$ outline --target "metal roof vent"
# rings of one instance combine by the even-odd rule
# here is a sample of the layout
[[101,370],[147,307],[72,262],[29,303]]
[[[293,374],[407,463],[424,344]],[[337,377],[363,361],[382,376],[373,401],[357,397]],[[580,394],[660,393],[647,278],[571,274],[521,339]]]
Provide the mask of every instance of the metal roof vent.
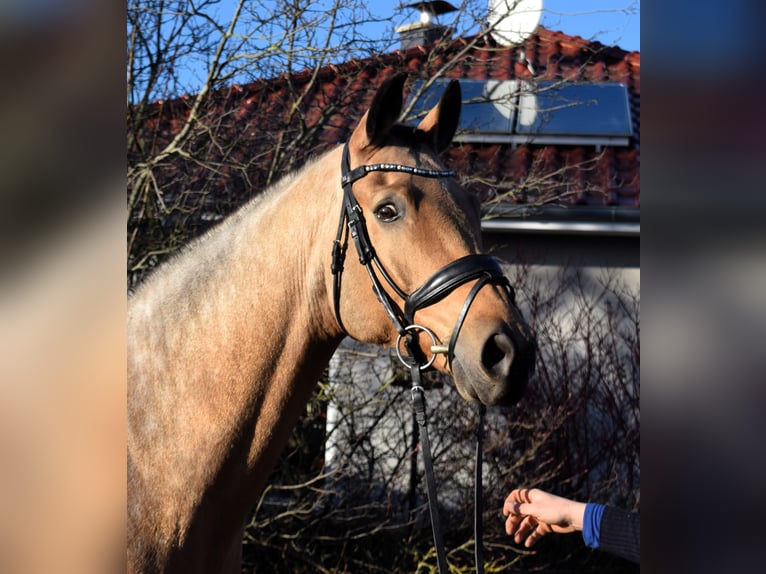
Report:
[[416,2],[402,6],[402,8],[411,8],[420,10],[420,21],[398,27],[394,30],[400,35],[402,51],[416,46],[426,46],[434,43],[441,38],[452,34],[452,28],[439,24],[436,20],[439,15],[457,10],[457,8],[448,2],[441,0]]

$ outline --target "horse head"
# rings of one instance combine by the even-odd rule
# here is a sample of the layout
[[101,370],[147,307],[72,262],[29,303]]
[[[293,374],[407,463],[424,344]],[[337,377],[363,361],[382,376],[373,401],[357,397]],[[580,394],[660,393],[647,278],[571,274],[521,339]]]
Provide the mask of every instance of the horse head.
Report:
[[[399,124],[405,75],[398,75],[384,82],[344,148],[342,163],[344,202],[333,259],[335,310],[339,325],[349,335],[361,341],[401,347],[404,334],[417,342],[404,351],[405,362],[419,360],[451,375],[463,399],[488,405],[511,405],[521,398],[535,366],[535,338],[515,303],[513,291],[494,259],[481,253],[480,206],[476,197],[461,187],[451,171],[447,170],[437,156],[449,146],[457,127],[461,104],[460,83],[452,81],[436,104],[415,128]],[[362,265],[342,262],[350,234]]]

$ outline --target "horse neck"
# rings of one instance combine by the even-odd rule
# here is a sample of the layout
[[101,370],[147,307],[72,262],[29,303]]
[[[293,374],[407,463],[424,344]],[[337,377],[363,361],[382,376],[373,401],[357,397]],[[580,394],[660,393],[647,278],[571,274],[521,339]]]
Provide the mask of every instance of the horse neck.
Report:
[[131,300],[129,315],[129,453],[134,475],[155,492],[154,500],[171,497],[176,505],[166,526],[178,531],[180,522],[191,522],[208,490],[241,497],[235,506],[246,513],[277,459],[318,378],[341,338],[326,289],[335,218],[316,207],[341,205],[338,178],[339,154],[331,152],[262,198],[254,200],[156,274]]

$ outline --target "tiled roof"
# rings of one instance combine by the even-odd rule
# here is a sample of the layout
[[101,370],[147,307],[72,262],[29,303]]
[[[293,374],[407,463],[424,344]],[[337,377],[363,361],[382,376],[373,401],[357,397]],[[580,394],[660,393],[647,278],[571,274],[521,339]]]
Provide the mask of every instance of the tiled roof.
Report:
[[[345,140],[368,106],[379,83],[399,71],[409,72],[412,78],[429,78],[446,65],[445,78],[484,80],[530,79],[534,70],[535,78],[601,82],[623,82],[628,88],[634,134],[627,146],[456,143],[447,153],[447,162],[458,172],[464,184],[478,193],[484,202],[500,197],[504,205],[529,205],[545,203],[593,208],[638,208],[640,204],[640,54],[540,28],[519,47],[507,48],[479,42],[474,38],[460,38],[432,48],[417,47],[324,67],[318,73],[308,70],[297,74],[258,81],[213,94],[216,131],[216,143],[201,143],[197,152],[221,164],[217,175],[194,164],[173,169],[188,169],[192,182],[197,176],[201,193],[219,197],[205,204],[220,213],[236,206],[289,169],[296,167],[311,156]],[[178,130],[188,109],[189,97],[159,104],[153,119],[145,124],[159,145]],[[518,61],[522,47],[528,62]]]

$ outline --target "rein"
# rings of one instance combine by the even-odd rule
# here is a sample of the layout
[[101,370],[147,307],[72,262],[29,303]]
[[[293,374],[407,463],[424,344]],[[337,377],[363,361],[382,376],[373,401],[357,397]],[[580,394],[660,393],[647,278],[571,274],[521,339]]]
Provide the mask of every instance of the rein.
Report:
[[[350,169],[348,142],[344,146],[341,165],[343,201],[338,228],[332,251],[333,295],[335,315],[339,325],[345,331],[340,312],[340,296],[342,275],[349,235],[353,238],[359,261],[367,270],[375,293],[398,333],[396,348],[398,358],[410,370],[412,381],[411,392],[413,408],[420,431],[420,439],[426,478],[430,517],[440,574],[446,574],[448,570],[439,516],[430,444],[427,432],[425,394],[420,374],[430,367],[439,353],[445,354],[451,370],[455,347],[462,325],[477,294],[487,283],[505,287],[512,303],[516,301],[512,287],[493,257],[481,254],[469,254],[450,263],[438,270],[420,287],[408,295],[393,280],[380,262],[370,241],[363,213],[352,191],[352,183],[375,171],[400,172],[422,177],[434,178],[453,177],[456,173],[451,170],[433,170],[388,163],[365,165]],[[441,344],[434,333],[426,327],[414,323],[414,314],[420,309],[436,304],[460,286],[471,281],[476,281],[465,301],[447,345]],[[482,486],[482,432],[485,407],[480,404],[476,454],[475,493],[475,552],[477,573],[483,573],[482,537]],[[417,341],[417,332],[425,332],[432,340],[430,360],[426,358]],[[404,309],[400,308],[384,288],[378,273],[404,303]],[[402,342],[407,354],[402,353]]]

